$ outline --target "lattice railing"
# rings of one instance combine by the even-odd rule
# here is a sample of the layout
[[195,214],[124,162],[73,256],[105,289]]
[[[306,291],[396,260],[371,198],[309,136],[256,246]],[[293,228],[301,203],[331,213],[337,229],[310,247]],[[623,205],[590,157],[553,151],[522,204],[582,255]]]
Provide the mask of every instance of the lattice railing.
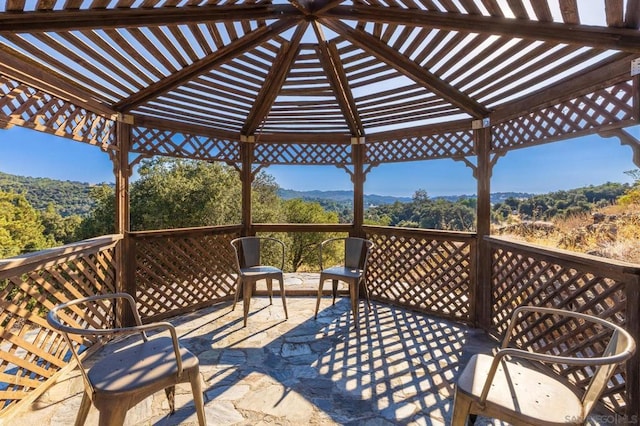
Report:
[[[490,242],[492,258],[492,310],[491,314],[493,331],[500,335],[504,334],[513,311],[517,306],[526,305],[560,308],[595,315],[627,328],[638,340],[638,323],[629,320],[630,316],[637,318],[637,314],[628,310],[638,310],[637,298],[640,269],[591,256],[535,247],[492,238]],[[596,328],[578,327],[550,328],[543,322],[537,323],[533,322],[518,331],[516,342],[522,347],[555,354],[561,353],[583,357],[601,354],[608,341]],[[602,400],[607,405],[617,413],[624,414],[625,407],[628,403],[625,390],[625,379],[628,371],[621,367],[612,378]],[[584,389],[593,372],[589,369],[558,365],[554,367],[556,373],[565,377],[580,389]],[[637,378],[638,357],[627,365],[635,365],[632,375]]]
[[191,229],[155,232],[136,232],[130,234],[132,251],[131,256],[135,256],[135,293],[141,317],[148,321],[169,317],[184,312],[207,306],[233,297],[235,293],[235,255],[230,244],[231,239],[239,236],[240,226],[228,227],[196,228]]
[[174,157],[213,161],[236,162],[240,161],[240,147],[239,142],[217,137],[199,135],[191,133],[134,126],[132,130],[132,143],[131,152],[150,156],[163,155]]
[[[398,137],[391,139],[386,138],[380,141],[369,138],[366,147],[366,156],[365,163],[377,163],[411,161],[468,156],[475,155],[474,148],[473,133],[470,129],[465,131],[447,132],[425,136],[412,136]],[[381,135],[375,137],[380,139]]]
[[0,120],[11,125],[16,125],[33,129],[91,144],[101,146],[106,149],[116,147],[115,132],[115,121],[77,106],[67,101],[52,96],[42,91],[0,75]]
[[469,322],[474,318],[475,268],[476,246],[475,234],[402,229],[398,228],[366,227],[367,238],[371,239],[376,246],[369,259],[367,282],[372,298],[382,301],[436,315]]
[[116,291],[115,247],[122,237],[115,235],[102,237],[36,253],[7,259],[0,262],[0,328],[2,339],[0,343],[0,387],[1,415],[14,408],[23,400],[40,392],[54,380],[57,372],[67,365],[68,349],[60,334],[51,329],[46,320],[46,313],[56,304],[80,297]]
[[295,144],[273,143],[256,143],[254,153],[254,159],[255,163],[268,165],[273,164],[319,165],[348,164],[352,164],[351,151],[352,153],[351,144]]
[[493,150],[498,151],[578,136],[603,126],[615,124],[619,127],[624,127],[626,121],[629,126],[639,118],[634,103],[634,92],[633,81],[629,80],[552,106],[540,109],[502,123],[496,124],[493,128]]

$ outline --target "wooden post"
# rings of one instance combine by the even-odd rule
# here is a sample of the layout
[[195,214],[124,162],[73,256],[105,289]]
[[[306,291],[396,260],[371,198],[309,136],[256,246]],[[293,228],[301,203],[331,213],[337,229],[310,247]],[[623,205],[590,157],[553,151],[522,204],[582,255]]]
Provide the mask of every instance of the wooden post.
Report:
[[474,129],[474,138],[476,147],[477,159],[476,177],[477,181],[477,235],[478,239],[477,250],[477,269],[475,295],[475,321],[478,326],[485,329],[489,329],[491,325],[491,257],[490,248],[484,237],[490,235],[491,206],[490,197],[490,183],[492,168],[490,159],[491,145],[491,133],[490,128]]
[[633,336],[636,341],[637,348],[634,354],[626,364],[625,388],[626,392],[626,417],[624,424],[636,424],[640,418],[640,346],[640,316],[639,312],[640,294],[640,275],[633,275],[625,282],[626,298],[626,303],[625,314],[626,320],[625,327],[629,333]]
[[354,236],[364,237],[364,232],[362,228],[364,220],[364,183],[365,179],[364,170],[364,159],[365,147],[362,138],[352,138],[352,160],[354,165],[353,182],[353,214]]
[[[128,157],[131,141],[131,125],[119,119],[116,123],[116,143],[119,148],[114,159],[115,189],[115,232],[123,235],[123,239],[116,249],[116,291],[125,292],[136,298],[135,271],[135,257],[132,257],[132,242],[129,234],[130,228],[130,214],[129,181],[131,174],[131,168]],[[118,313],[117,317],[121,319],[123,325],[134,325],[134,318],[130,310],[126,309]]]
[[253,235],[252,222],[252,188],[253,176],[252,172],[253,154],[254,145],[253,144],[253,137],[243,137],[241,144],[241,157],[242,167],[241,171],[242,199],[241,203],[242,213],[242,236]]

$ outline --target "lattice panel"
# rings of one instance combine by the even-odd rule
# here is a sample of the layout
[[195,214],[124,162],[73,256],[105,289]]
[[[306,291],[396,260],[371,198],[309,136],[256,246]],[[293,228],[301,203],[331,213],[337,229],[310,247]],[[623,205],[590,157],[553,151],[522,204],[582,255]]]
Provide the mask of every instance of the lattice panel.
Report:
[[450,133],[446,133],[419,137],[405,137],[394,140],[384,141],[377,141],[366,144],[366,158],[365,163],[377,163],[411,161],[456,157],[475,155],[473,139],[473,132],[470,130]]
[[254,156],[254,162],[260,164],[294,164],[301,165],[352,164],[351,153],[351,144],[290,144],[268,143],[259,143],[255,145]]
[[493,150],[499,151],[512,148],[560,139],[569,135],[587,131],[611,124],[638,119],[638,114],[633,105],[633,81],[629,80],[601,90],[546,108],[531,113],[493,126]]
[[172,311],[184,308],[191,308],[214,303],[223,298],[231,296],[235,293],[235,255],[229,241],[239,234],[211,235],[198,235],[154,237],[135,237],[136,263],[136,283],[138,308],[142,317],[147,319],[160,315],[166,316]]
[[153,156],[158,155],[169,155],[173,157],[178,157],[210,161],[240,162],[240,146],[238,142],[209,136],[201,136],[183,132],[137,127],[132,128],[132,152]]
[[475,254],[470,241],[450,241],[435,239],[417,234],[413,236],[393,235],[368,235],[367,238],[373,240],[376,245],[369,259],[367,282],[372,297],[398,305],[460,320],[471,320],[471,293],[472,259]]
[[116,145],[115,136],[115,121],[96,114],[57,98],[43,92],[0,75],[0,118],[8,123],[41,131],[87,143],[107,147]]
[[[492,316],[493,325],[499,334],[504,334],[513,310],[518,306],[525,305],[560,308],[589,314],[604,318],[621,326],[625,326],[625,312],[626,300],[624,283],[611,278],[587,271],[580,271],[571,266],[539,259],[525,253],[519,253],[509,249],[495,248],[492,252]],[[516,344],[526,348],[558,355],[591,356],[602,353],[608,341],[600,335],[599,330],[595,328],[588,328],[576,323],[567,323],[558,328],[549,328],[547,321],[531,320],[528,326],[517,330]],[[625,381],[624,369],[621,367],[612,378],[602,400],[618,413],[626,403],[624,399]],[[584,389],[592,374],[592,370],[570,366],[554,366],[555,372],[567,378],[580,389]]]
[[1,412],[17,404],[67,364],[68,348],[61,335],[51,329],[46,320],[47,311],[58,303],[81,297],[115,291],[115,272],[114,247],[106,250],[41,268],[8,276],[0,281],[0,330],[2,337],[0,348],[0,367],[2,374],[0,385],[4,391],[0,393]]

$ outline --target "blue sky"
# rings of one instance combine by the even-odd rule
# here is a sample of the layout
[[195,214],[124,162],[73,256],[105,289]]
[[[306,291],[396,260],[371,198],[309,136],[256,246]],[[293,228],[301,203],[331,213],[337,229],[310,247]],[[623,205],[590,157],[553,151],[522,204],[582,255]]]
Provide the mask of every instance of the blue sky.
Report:
[[[596,135],[529,148],[515,150],[500,158],[494,168],[491,188],[492,192],[518,192],[543,193],[611,182],[631,183],[632,179],[623,172],[639,168],[632,162],[632,151],[629,146],[621,145],[618,138],[602,138]],[[107,154],[94,146],[19,127],[0,131],[0,171],[9,174],[93,183],[114,182],[112,164]],[[462,163],[447,159],[420,162],[387,164],[373,168],[367,176],[364,193],[371,194],[402,196],[411,196],[419,189],[426,190],[430,196],[474,194],[477,188],[471,170]],[[331,166],[272,166],[263,170],[274,176],[281,188],[299,190],[351,190],[352,186],[348,175],[344,170]],[[640,125],[627,130],[640,140]]]

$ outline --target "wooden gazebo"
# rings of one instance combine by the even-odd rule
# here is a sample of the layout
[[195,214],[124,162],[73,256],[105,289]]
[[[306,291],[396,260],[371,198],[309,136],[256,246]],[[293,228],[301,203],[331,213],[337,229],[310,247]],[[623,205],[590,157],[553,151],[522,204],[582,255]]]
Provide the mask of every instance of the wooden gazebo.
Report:
[[[316,0],[257,2],[223,2],[199,0],[7,0],[0,3],[0,126],[25,126],[97,146],[112,158],[116,177],[116,234],[32,255],[0,261],[3,343],[0,355],[6,389],[1,392],[5,415],[36,396],[66,364],[55,333],[33,312],[50,308],[55,301],[118,288],[134,294],[147,321],[227,300],[233,296],[233,269],[228,241],[235,236],[264,232],[340,231],[375,239],[377,248],[371,259],[371,295],[379,300],[474,324],[496,334],[504,333],[507,316],[519,304],[560,306],[595,313],[622,324],[639,337],[638,298],[639,266],[501,240],[490,236],[490,179],[493,166],[508,151],[593,133],[617,138],[633,149],[635,163],[640,167],[640,142],[624,129],[640,120],[640,0],[392,0],[384,2]],[[236,166],[243,182],[243,223],[231,226],[129,233],[128,187],[132,169],[141,158],[157,155],[223,162]],[[476,233],[459,233],[364,226],[363,185],[367,174],[379,164],[444,158],[465,162],[477,180],[478,211]],[[251,182],[257,170],[273,165],[337,165],[350,175],[354,189],[354,221],[346,225],[255,224],[251,217]],[[604,398],[613,411],[638,414],[640,380],[637,356],[617,378]],[[585,371],[559,371],[580,386]],[[602,342],[595,340],[577,350],[596,350]],[[540,344],[524,332],[520,344]]]

